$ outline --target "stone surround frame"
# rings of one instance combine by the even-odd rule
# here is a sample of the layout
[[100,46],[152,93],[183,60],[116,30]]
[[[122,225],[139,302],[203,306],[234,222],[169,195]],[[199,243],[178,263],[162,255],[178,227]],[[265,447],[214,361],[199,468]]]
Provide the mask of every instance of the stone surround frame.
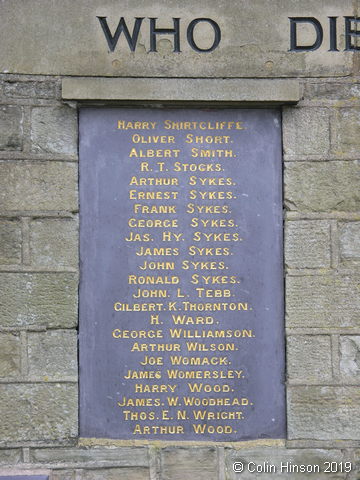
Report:
[[[0,186],[2,206],[0,212],[0,268],[3,320],[0,332],[0,415],[0,474],[23,472],[34,475],[50,475],[51,480],[114,480],[119,474],[129,479],[188,478],[238,478],[231,468],[233,460],[305,463],[355,461],[360,449],[359,395],[360,369],[356,360],[360,350],[359,304],[360,228],[360,198],[358,194],[360,101],[359,86],[350,79],[255,80],[247,79],[165,79],[63,78],[51,77],[6,75],[1,74]],[[83,104],[166,104],[226,106],[279,106],[283,113],[286,300],[288,435],[287,440],[242,442],[238,444],[164,443],[157,442],[123,443],[78,439],[77,408],[77,287],[78,283],[77,106]],[[175,93],[186,92],[181,98],[174,98]],[[356,472],[346,479],[356,479]]]

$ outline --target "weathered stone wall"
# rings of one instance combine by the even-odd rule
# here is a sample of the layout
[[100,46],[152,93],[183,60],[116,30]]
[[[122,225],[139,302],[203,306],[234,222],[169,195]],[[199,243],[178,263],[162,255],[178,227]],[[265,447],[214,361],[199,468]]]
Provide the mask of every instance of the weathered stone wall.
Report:
[[[360,328],[359,322],[360,212],[359,165],[360,85],[351,79],[303,81],[303,100],[295,107],[283,107],[286,297],[288,440],[270,443],[245,442],[242,446],[169,446],[156,444],[147,446],[78,446],[77,357],[78,209],[77,196],[77,110],[62,103],[59,78],[1,75],[0,140],[0,192],[1,200],[0,235],[1,321],[0,344],[0,467],[34,471],[52,471],[52,480],[179,479],[191,478],[224,480],[241,477],[231,471],[234,460],[276,463],[282,461],[316,464],[326,461],[355,461],[360,449]],[[355,469],[352,474],[323,474],[315,478],[358,479]],[[281,474],[270,478],[306,478],[299,476]],[[248,472],[240,478],[258,478]]]

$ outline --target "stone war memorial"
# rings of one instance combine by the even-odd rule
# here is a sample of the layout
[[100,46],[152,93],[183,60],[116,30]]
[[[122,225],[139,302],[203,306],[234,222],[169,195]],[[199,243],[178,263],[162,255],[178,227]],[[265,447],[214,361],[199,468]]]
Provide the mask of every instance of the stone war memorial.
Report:
[[360,3],[356,0],[272,0],[185,1],[1,0],[0,5],[1,32],[0,83],[0,480],[204,480],[267,479],[360,480]]

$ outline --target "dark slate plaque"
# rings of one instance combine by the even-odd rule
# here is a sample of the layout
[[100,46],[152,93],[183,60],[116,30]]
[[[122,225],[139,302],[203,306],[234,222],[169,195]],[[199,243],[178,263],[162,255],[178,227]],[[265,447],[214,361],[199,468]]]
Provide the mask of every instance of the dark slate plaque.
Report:
[[83,108],[80,113],[80,240],[81,262],[80,300],[80,432],[83,437],[146,440],[236,441],[250,439],[285,437],[282,226],[281,120],[278,110],[236,110]]

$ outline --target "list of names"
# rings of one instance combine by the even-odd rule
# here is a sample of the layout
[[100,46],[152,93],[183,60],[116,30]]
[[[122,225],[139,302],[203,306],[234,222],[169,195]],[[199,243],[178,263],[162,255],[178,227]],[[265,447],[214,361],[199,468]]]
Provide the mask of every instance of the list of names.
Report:
[[84,109],[81,115],[80,138],[81,261],[83,267],[80,288],[80,412],[82,435],[102,438],[231,441],[254,438],[280,438],[284,435],[282,259],[280,117],[275,110]]

